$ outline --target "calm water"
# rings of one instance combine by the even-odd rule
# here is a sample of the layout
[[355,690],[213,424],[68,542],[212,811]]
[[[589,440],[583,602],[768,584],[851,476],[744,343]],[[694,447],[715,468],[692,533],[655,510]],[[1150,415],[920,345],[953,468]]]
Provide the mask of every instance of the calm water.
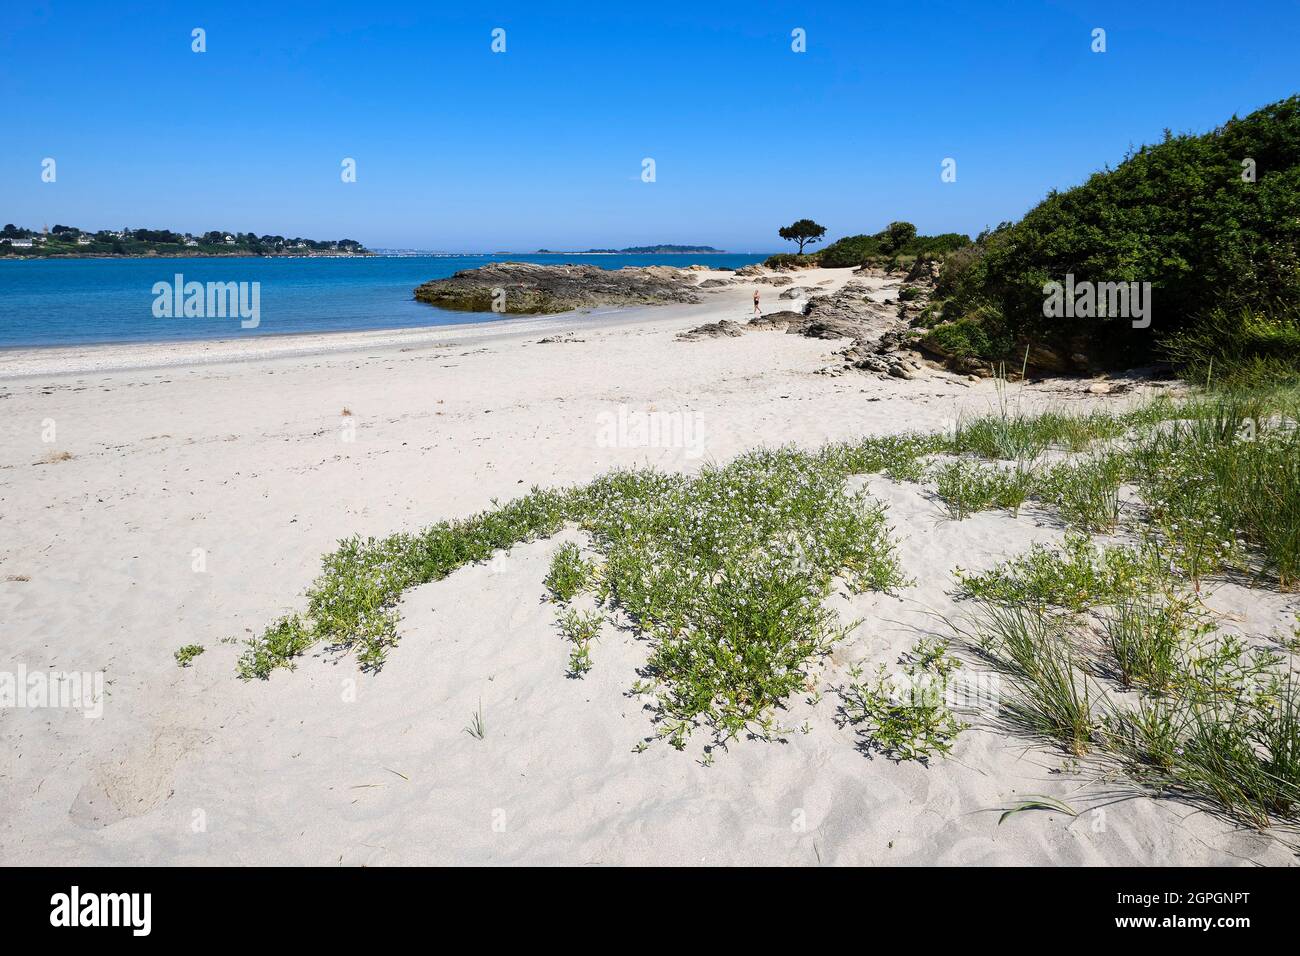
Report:
[[[583,262],[609,269],[659,264],[683,267],[695,262],[735,268],[763,260],[761,255],[569,256],[457,256],[287,259],[227,258],[0,260],[0,347],[49,346],[118,342],[184,340],[354,330],[388,329],[498,320],[509,316],[444,311],[413,301],[412,292],[419,283],[494,261]],[[155,282],[174,283],[177,272],[188,282],[260,282],[260,322],[256,328],[242,328],[239,318],[155,318]]]

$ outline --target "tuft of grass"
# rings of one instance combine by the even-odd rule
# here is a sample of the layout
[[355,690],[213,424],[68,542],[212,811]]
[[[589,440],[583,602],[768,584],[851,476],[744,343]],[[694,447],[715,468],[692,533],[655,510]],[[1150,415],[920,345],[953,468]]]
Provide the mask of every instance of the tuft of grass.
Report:
[[1109,533],[1115,530],[1120,518],[1119,492],[1125,473],[1127,458],[1118,452],[1090,455],[1082,461],[1061,463],[1047,470],[1036,482],[1036,496],[1045,502],[1055,505],[1063,521],[1072,528],[1091,533]]
[[986,416],[958,422],[951,444],[954,453],[972,453],[991,460],[1034,461],[1050,446],[1051,440],[1038,425],[1035,419],[1009,414]]
[[1184,597],[1143,593],[1124,597],[1101,618],[1106,649],[1114,663],[1118,677],[1125,688],[1141,688],[1154,693],[1168,693],[1174,689],[1184,668],[1186,652],[1210,627],[1195,610],[1195,601]]
[[478,740],[482,741],[485,737],[486,733],[486,727],[482,709],[482,703],[480,698],[478,708],[471,715],[470,723],[463,728],[463,732]]
[[195,644],[190,644],[181,647],[174,652],[174,657],[178,665],[182,668],[190,666],[194,659],[205,652],[205,648],[201,645]]
[[975,635],[980,652],[1008,678],[1008,690],[1001,702],[1003,715],[1014,728],[1057,743],[1076,757],[1089,751],[1100,722],[1095,711],[1097,694],[1069,640],[1069,625],[1063,618],[1046,616],[1039,608],[988,604],[975,619]]

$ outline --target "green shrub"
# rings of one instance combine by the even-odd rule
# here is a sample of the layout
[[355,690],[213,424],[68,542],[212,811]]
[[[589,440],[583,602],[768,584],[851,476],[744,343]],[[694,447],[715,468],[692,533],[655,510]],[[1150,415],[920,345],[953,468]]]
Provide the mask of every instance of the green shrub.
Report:
[[866,264],[868,260],[881,254],[881,244],[878,236],[856,235],[839,239],[817,253],[818,264],[823,267],[830,268],[857,267]]
[[913,262],[921,255],[939,257],[971,245],[971,239],[964,234],[950,233],[933,236],[917,236],[915,225],[904,222],[896,222],[874,235],[859,234],[842,238],[816,253],[818,265],[829,268],[856,267],[871,264],[887,264],[895,268]]
[[[1162,143],[1137,149],[1112,170],[1095,173],[1081,186],[1051,194],[1014,225],[1004,226],[981,238],[982,252],[954,277],[944,316],[951,320],[968,317],[982,323],[995,315],[1011,336],[991,333],[983,339],[966,336],[982,359],[1008,358],[1026,340],[1054,346],[1067,355],[1083,349],[1095,362],[1118,366],[1142,364],[1159,354],[1158,340],[1178,342],[1197,317],[1247,308],[1266,311],[1274,303],[1300,300],[1300,97],[1292,96],[1202,135],[1166,135]],[[1068,272],[1078,281],[1152,283],[1152,328],[1136,330],[1127,318],[1052,320],[1043,316],[1043,283],[1063,280]],[[1231,351],[1289,340],[1291,333],[1240,336],[1240,329],[1214,320],[1180,347],[1192,368],[1208,362],[1221,342]],[[1257,182],[1242,181],[1242,162],[1247,156],[1256,162]],[[1260,361],[1285,363],[1287,359],[1264,349]]]
[[810,268],[818,264],[816,257],[810,254],[803,255],[792,253],[782,253],[772,255],[762,264],[769,269],[780,270]]
[[1005,326],[995,310],[985,307],[976,314],[938,324],[925,335],[921,341],[922,346],[937,354],[948,357],[982,359],[986,360],[1006,356],[1010,352],[1013,340],[1009,329]]

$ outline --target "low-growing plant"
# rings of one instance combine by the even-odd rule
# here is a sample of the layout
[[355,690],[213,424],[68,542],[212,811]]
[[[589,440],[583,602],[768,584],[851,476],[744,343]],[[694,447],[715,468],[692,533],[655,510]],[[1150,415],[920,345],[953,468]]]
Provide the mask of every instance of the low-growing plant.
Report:
[[590,611],[582,612],[573,609],[569,609],[558,617],[558,624],[562,633],[572,646],[570,651],[569,670],[570,677],[580,678],[591,670],[590,643],[596,639],[603,622],[602,614]]
[[190,644],[181,647],[175,651],[174,656],[178,665],[183,668],[190,666],[194,659],[205,652],[205,648],[201,645],[195,644]]
[[1111,604],[1156,585],[1166,573],[1158,554],[1148,547],[1108,546],[1099,548],[1084,534],[1070,533],[1061,549],[1035,543],[1027,552],[982,573],[967,572],[959,568],[955,572],[959,585],[959,596],[1007,605],[1054,606],[1077,612],[1100,605]]
[[965,459],[957,459],[933,468],[928,476],[936,483],[936,492],[948,507],[951,517],[959,521],[974,513],[992,508],[1003,508],[1016,515],[1034,486],[1034,479],[1030,471],[1022,467],[1010,468],[986,467]]
[[1046,615],[1041,607],[994,605],[985,606],[974,621],[974,634],[980,652],[1008,677],[1001,703],[1002,712],[1011,725],[1027,733],[1053,741],[1075,756],[1088,752],[1100,721],[1095,711],[1097,694],[1072,646],[1069,621]]
[[585,589],[591,576],[592,570],[591,564],[582,558],[580,550],[576,544],[566,542],[559,547],[553,557],[545,583],[557,600],[567,602]]
[[863,749],[878,751],[894,761],[915,760],[926,764],[934,754],[948,755],[956,738],[968,726],[957,718],[948,705],[947,696],[951,677],[957,666],[945,643],[922,640],[903,660],[901,673],[891,674],[880,664],[869,680],[864,680],[862,668],[856,667],[850,671],[850,682],[842,692],[842,713],[847,724],[860,725]]
[[272,671],[278,668],[294,669],[296,659],[313,645],[313,640],[299,616],[292,614],[280,618],[261,634],[249,639],[237,665],[239,676],[243,679],[268,679]]
[[1119,491],[1125,472],[1125,457],[1117,452],[1090,456],[1082,461],[1063,463],[1053,466],[1037,479],[1036,496],[1056,507],[1063,521],[1072,528],[1093,533],[1105,533],[1114,531],[1120,516]]
[[1186,654],[1210,626],[1195,610],[1195,602],[1187,598],[1166,594],[1141,593],[1124,597],[1101,618],[1107,650],[1114,662],[1119,679],[1125,687],[1139,687],[1158,694],[1174,690],[1186,665]]

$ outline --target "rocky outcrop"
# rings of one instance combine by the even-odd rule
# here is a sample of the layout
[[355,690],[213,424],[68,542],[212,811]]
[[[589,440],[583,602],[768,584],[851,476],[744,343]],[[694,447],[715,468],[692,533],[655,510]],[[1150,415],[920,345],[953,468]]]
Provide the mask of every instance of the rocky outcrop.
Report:
[[607,270],[591,265],[542,265],[502,261],[458,272],[450,277],[426,282],[415,290],[414,299],[445,309],[480,312],[498,311],[507,314],[549,314],[605,305],[635,305],[669,303],[697,303],[701,300],[693,285],[695,274],[669,267],[627,267],[617,270]]
[[791,330],[792,326],[796,327],[796,332],[802,329],[806,323],[805,315],[801,312],[785,310],[766,314],[752,319],[747,324],[749,328],[757,330],[785,332]]
[[745,330],[739,323],[724,319],[714,323],[708,323],[678,334],[677,339],[684,341],[693,341],[710,338],[733,337],[740,337]]
[[857,370],[875,373],[879,375],[910,380],[925,374],[927,367],[921,354],[913,348],[909,339],[900,330],[886,333],[874,342],[859,341],[841,352],[848,366]]

